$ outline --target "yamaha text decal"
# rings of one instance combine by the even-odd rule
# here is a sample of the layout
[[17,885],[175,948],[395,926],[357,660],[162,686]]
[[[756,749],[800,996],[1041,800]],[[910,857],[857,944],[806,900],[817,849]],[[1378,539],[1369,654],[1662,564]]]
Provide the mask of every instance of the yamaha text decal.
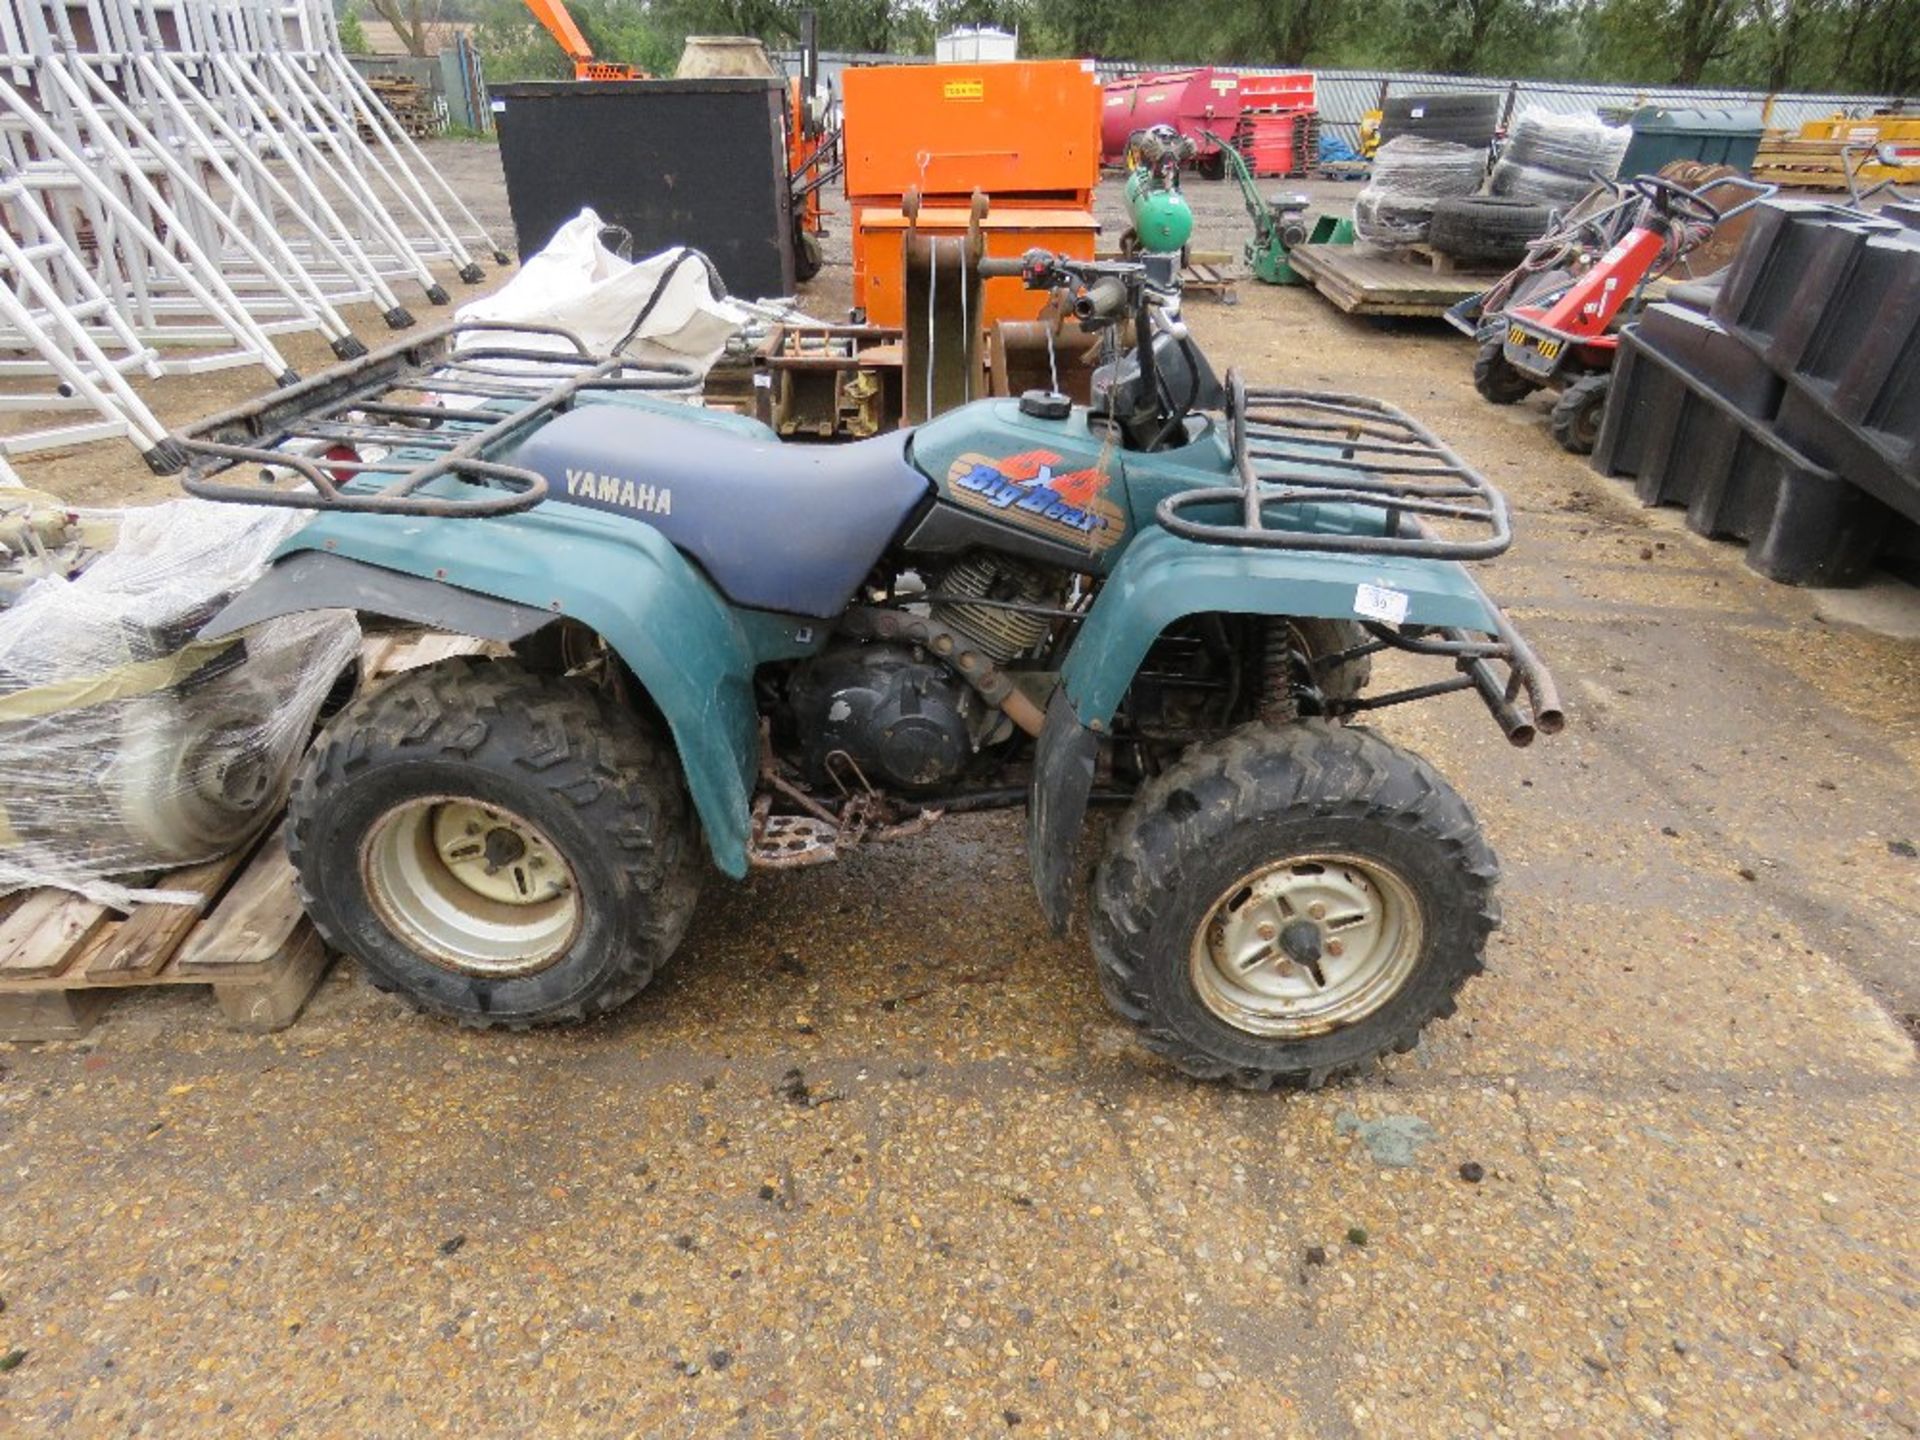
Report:
[[999,459],[963,453],[948,470],[948,483],[954,500],[969,507],[996,513],[1026,529],[1094,550],[1106,550],[1125,535],[1125,516],[1104,494],[1109,477],[1098,468],[1057,471],[1063,457],[1051,451],[1036,449]]

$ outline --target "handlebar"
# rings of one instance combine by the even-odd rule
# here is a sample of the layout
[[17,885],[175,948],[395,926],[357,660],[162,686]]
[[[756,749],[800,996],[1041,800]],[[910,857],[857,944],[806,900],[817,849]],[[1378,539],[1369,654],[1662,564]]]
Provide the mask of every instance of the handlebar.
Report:
[[1109,276],[1100,279],[1074,297],[1073,312],[1076,318],[1084,321],[1117,317],[1126,313],[1129,298],[1127,284],[1117,277]]
[[1717,226],[1723,217],[1719,208],[1705,199],[1701,191],[1691,191],[1661,176],[1644,174],[1632,179],[1629,187],[1647,200],[1663,215],[1709,226]]
[[1139,303],[1160,304],[1167,300],[1150,275],[1148,266],[1134,260],[1082,260],[1035,248],[1018,258],[983,258],[976,262],[976,275],[983,280],[1008,278],[1021,280],[1028,290],[1058,290],[1067,293],[1071,314],[1089,330],[1126,317]]

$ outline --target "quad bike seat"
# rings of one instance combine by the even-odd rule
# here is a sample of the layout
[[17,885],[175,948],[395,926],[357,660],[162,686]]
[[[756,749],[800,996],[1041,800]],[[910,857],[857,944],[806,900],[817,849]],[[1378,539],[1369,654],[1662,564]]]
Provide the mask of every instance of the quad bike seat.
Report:
[[824,618],[837,616],[911,512],[929,495],[929,481],[908,463],[904,432],[843,445],[785,445],[763,428],[724,423],[695,409],[596,404],[581,406],[551,421],[523,443],[513,462],[537,470],[550,482],[549,504],[580,505],[631,517],[651,525],[699,565],[728,599],[742,606]]

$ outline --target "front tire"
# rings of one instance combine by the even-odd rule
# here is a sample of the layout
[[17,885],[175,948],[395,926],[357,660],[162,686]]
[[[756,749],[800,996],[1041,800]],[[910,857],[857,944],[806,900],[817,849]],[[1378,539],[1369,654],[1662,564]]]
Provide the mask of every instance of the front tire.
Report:
[[1504,331],[1482,341],[1477,353],[1473,369],[1473,379],[1477,392],[1490,403],[1498,405],[1511,405],[1523,399],[1535,389],[1534,383],[1507,359],[1504,352]]
[[1581,377],[1569,384],[1556,401],[1550,415],[1550,430],[1557,443],[1569,453],[1583,456],[1591,454],[1596,446],[1610,389],[1611,373],[1603,371]]
[[381,987],[395,989],[420,1008],[472,1026],[513,1028],[583,1019],[615,1009],[642,989],[679,944],[692,914],[702,872],[695,827],[674,758],[631,716],[579,681],[534,673],[515,662],[457,659],[410,672],[352,705],[329,725],[298,776],[289,808],[288,848],[307,910],[328,945],[358,957]]
[[1096,875],[1091,929],[1103,989],[1112,1008],[1138,1028],[1145,1043],[1190,1074],[1263,1090],[1287,1083],[1312,1087],[1388,1052],[1409,1050],[1428,1021],[1451,1014],[1457,989],[1482,968],[1485,939],[1498,923],[1496,862],[1465,802],[1423,761],[1366,731],[1309,721],[1279,728],[1250,725],[1226,739],[1193,748],[1177,765],[1142,789],[1114,833]]

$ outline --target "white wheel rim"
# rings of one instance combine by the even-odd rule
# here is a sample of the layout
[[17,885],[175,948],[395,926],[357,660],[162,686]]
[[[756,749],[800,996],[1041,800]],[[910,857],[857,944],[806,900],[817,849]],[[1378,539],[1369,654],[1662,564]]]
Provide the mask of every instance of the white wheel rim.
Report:
[[1384,1005],[1399,990],[1418,961],[1424,938],[1423,915],[1410,887],[1390,867],[1349,854],[1293,855],[1245,874],[1221,894],[1198,927],[1190,948],[1190,974],[1196,993],[1209,1012],[1231,1026],[1261,1037],[1301,1040],[1355,1023]]
[[581,905],[573,868],[547,835],[510,809],[461,797],[433,796],[408,801],[382,814],[361,842],[359,864],[366,891],[380,921],[422,958],[445,969],[492,978],[510,978],[538,973],[557,961],[571,945],[580,925]]

